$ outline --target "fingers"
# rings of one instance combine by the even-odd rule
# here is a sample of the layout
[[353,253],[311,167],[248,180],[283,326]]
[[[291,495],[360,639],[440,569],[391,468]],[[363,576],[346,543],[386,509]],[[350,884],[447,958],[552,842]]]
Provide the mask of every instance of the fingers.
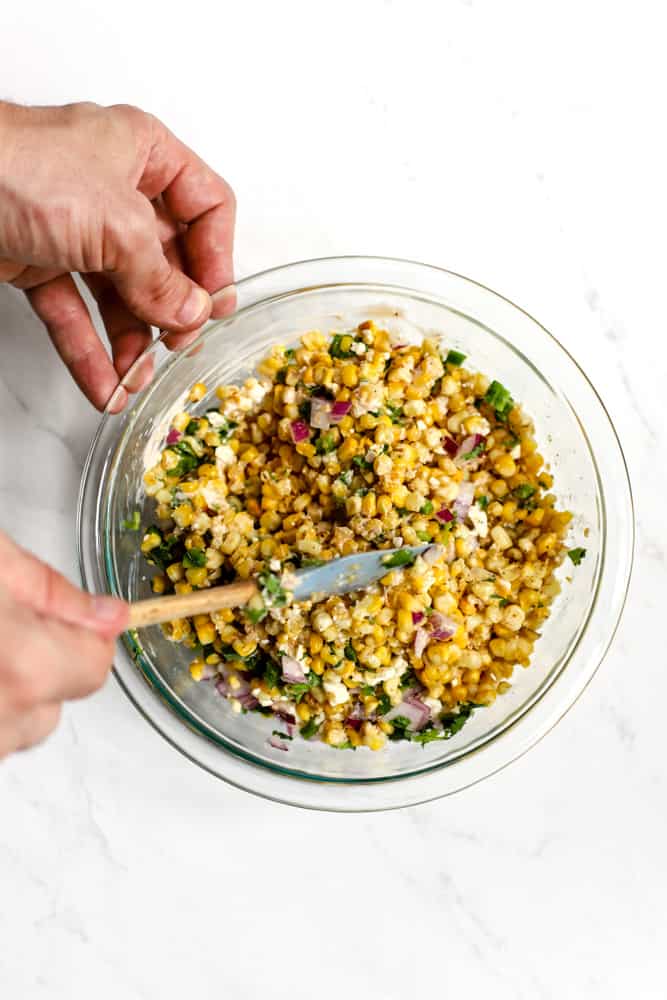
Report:
[[172,218],[187,226],[181,238],[187,262],[187,268],[194,280],[212,294],[233,281],[233,246],[236,206],[235,196],[230,186],[188,147],[178,139],[158,119],[153,119],[153,142],[139,187],[150,199],[160,195]]
[[111,211],[108,227],[108,250],[105,267],[117,290],[131,312],[147,323],[178,332],[185,332],[201,326],[210,315],[211,301],[208,293],[168,261],[159,238],[153,208],[143,195],[136,193],[127,205]]
[[54,346],[77,384],[92,404],[99,409],[103,409],[117,385],[118,377],[109,357],[95,330],[87,308],[76,287],[70,274],[65,274],[30,289],[26,293],[32,307],[37,315],[44,323]]
[[[132,314],[112,284],[102,275],[89,274],[83,277],[94,296],[111,346],[113,364],[119,379],[123,379],[139,357],[152,342],[150,327]],[[124,383],[126,390],[131,393],[138,392],[150,382],[154,367],[153,359],[149,355]]]
[[91,595],[74,586],[61,574],[12,542],[6,535],[0,533],[0,562],[1,584],[15,601],[43,617],[93,630],[105,639],[113,638],[126,628],[129,616],[128,606],[120,600],[104,596]]

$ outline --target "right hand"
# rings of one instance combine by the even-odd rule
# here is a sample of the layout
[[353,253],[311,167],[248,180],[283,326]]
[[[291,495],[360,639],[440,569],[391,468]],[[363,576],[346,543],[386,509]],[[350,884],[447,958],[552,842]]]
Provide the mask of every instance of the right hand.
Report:
[[123,602],[112,598],[92,596],[75,587],[56,571],[13,543],[7,536],[0,533],[0,731],[0,758],[43,741],[57,725],[63,700],[86,696],[103,686],[111,664],[115,637],[127,627],[129,607]]

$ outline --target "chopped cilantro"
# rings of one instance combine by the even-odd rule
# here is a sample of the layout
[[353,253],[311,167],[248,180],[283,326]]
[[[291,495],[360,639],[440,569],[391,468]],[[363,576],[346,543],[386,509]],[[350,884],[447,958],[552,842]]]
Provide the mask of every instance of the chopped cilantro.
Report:
[[434,507],[433,503],[429,500],[427,500],[420,509],[420,514],[425,515],[429,515],[433,513]]
[[272,733],[273,736],[276,736],[282,739],[292,741],[293,737],[287,734],[277,730],[273,730]]
[[266,663],[263,676],[265,681],[270,688],[274,688],[278,686],[280,680],[281,674],[280,668],[275,661],[268,659]]
[[514,496],[521,500],[527,500],[531,498],[536,491],[536,488],[525,483],[514,488],[512,492]]
[[167,472],[170,477],[176,477],[180,478],[195,469],[199,464],[199,458],[195,453],[188,441],[182,440],[166,449],[175,453],[179,456],[179,460],[176,466]]
[[311,414],[311,400],[303,400],[298,407],[298,411],[301,418],[307,423],[309,423]]
[[319,567],[325,565],[326,560],[312,558],[310,559],[303,559],[301,562],[301,568],[312,568]]
[[586,555],[587,551],[586,548],[578,547],[573,549],[569,550],[567,554],[572,561],[573,565],[578,566]]
[[361,694],[365,696],[375,696],[375,690],[373,686],[369,685],[363,685],[360,690]]
[[490,385],[484,397],[484,401],[495,410],[497,418],[501,421],[505,421],[514,405],[514,402],[510,393],[502,384],[495,380]]
[[462,456],[462,460],[469,460],[477,457],[482,454],[485,448],[484,442],[480,442],[468,452]]
[[478,497],[476,501],[481,510],[486,510],[489,503],[489,499],[487,495],[483,495]]
[[140,512],[137,510],[135,510],[130,518],[122,521],[122,526],[125,530],[132,531],[138,531],[140,528]]
[[446,364],[450,364],[455,366],[459,366],[463,363],[466,358],[466,355],[458,351],[454,350],[449,350],[448,354],[444,360]]
[[290,363],[295,361],[296,350],[293,348],[287,348],[284,352],[284,356]]
[[318,675],[313,672],[309,672],[306,676],[306,681],[292,684],[285,685],[285,692],[289,698],[294,699],[298,704],[311,688],[317,686],[321,683]]
[[399,549],[390,555],[383,558],[382,562],[385,567],[389,568],[402,567],[411,565],[415,562],[416,554],[407,549]]
[[350,335],[341,334],[337,334],[332,337],[332,340],[328,350],[331,357],[339,359],[349,358],[354,356],[354,352],[351,350],[344,350],[342,347],[343,338]]
[[390,740],[396,741],[394,740],[408,739],[410,738],[406,731],[410,724],[410,720],[403,716],[397,716],[391,720],[391,724],[393,727],[393,731],[390,735]]
[[491,595],[491,599],[495,599],[499,601],[499,607],[505,607],[510,603],[508,599],[503,597],[495,593]]
[[448,739],[461,730],[471,715],[475,707],[474,703],[465,703],[459,706],[458,713],[449,713],[441,717],[441,722],[443,726],[443,738]]
[[285,605],[287,600],[287,596],[278,577],[269,571],[259,574],[258,578],[265,604],[271,607],[281,607]]
[[316,733],[320,725],[313,716],[311,719],[300,728],[300,734],[305,739],[310,739]]
[[402,676],[400,680],[400,688],[404,690],[413,686],[417,683],[417,678],[413,668],[409,668]]
[[175,550],[180,547],[178,536],[172,535],[164,538],[161,533],[157,528],[153,527],[149,529],[149,534],[157,534],[161,539],[160,544],[152,549],[147,555],[147,560],[164,570],[174,562],[178,561]]
[[436,728],[433,724],[429,724],[419,731],[410,734],[411,741],[419,743],[423,745],[436,740],[440,740],[446,738],[444,735],[444,731]]
[[377,695],[379,704],[378,705],[377,711],[379,715],[384,715],[390,711],[391,707],[391,702],[389,696],[383,691]]
[[358,663],[358,658],[355,650],[349,641],[344,648],[344,658],[355,663]]
[[403,407],[387,402],[386,407],[387,412],[393,424],[402,425],[404,424],[403,415]]
[[334,748],[339,750],[352,749],[357,750],[349,740],[341,744],[335,745]]
[[275,381],[277,384],[284,385],[286,381],[286,377],[288,369],[288,365],[286,365],[279,369],[278,369],[275,375]]
[[504,442],[505,447],[512,449],[521,442],[520,440],[515,434],[511,434]]
[[336,442],[335,435],[330,431],[321,433],[315,443],[316,453],[319,454],[327,454],[336,449]]
[[268,612],[265,607],[259,608],[251,608],[245,607],[244,612],[245,615],[252,624],[257,624],[265,618]]
[[356,466],[360,469],[364,471],[369,471],[373,469],[373,463],[368,461],[363,455],[357,455],[352,458],[352,464]]
[[350,468],[341,473],[337,478],[345,484],[343,485],[349,486],[351,485],[352,479],[354,474],[352,469]]
[[185,429],[185,435],[195,435],[199,428],[199,420],[195,418],[195,419],[190,420]]
[[417,531],[416,533],[418,538],[423,542],[431,542],[431,536],[429,532],[425,531]]
[[185,552],[182,562],[186,568],[205,567],[206,563],[206,555],[203,549],[194,547]]

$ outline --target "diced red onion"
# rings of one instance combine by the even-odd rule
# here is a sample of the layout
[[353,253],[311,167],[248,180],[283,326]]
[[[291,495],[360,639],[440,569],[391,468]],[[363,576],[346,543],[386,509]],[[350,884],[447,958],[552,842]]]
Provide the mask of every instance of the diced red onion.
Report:
[[303,420],[296,420],[291,422],[290,426],[290,430],[293,442],[296,444],[308,439],[310,435],[310,431],[308,425]]
[[430,710],[415,697],[409,696],[398,705],[392,707],[383,717],[385,720],[390,722],[394,718],[402,716],[409,720],[409,729],[413,731],[423,727],[430,715]]
[[240,701],[243,697],[249,693],[250,689],[249,683],[243,679],[239,679],[238,687],[232,688],[227,677],[222,677],[216,684],[216,689],[222,696],[235,698]]
[[459,520],[463,521],[467,515],[474,498],[474,484],[467,482],[462,482],[459,489],[459,494],[453,505],[454,512]]
[[268,745],[276,749],[284,751],[288,751],[289,747],[285,742],[273,734],[267,741]]
[[166,440],[167,445],[172,445],[176,443],[180,440],[181,436],[181,432],[180,432],[174,428],[172,428],[167,435]]
[[331,409],[331,401],[317,396],[311,398],[310,427],[318,429],[325,430],[330,427]]
[[289,683],[300,683],[305,681],[305,673],[302,664],[293,657],[284,654],[281,659],[282,678]]
[[443,507],[437,512],[436,517],[444,523],[450,523],[454,518],[454,516],[448,508]]
[[429,620],[429,624],[432,638],[441,641],[451,638],[455,633],[459,625],[451,618],[438,612],[433,612]]
[[217,675],[218,671],[217,666],[209,664],[204,664],[201,679],[204,680],[208,680]]
[[414,694],[404,696],[403,706],[408,705],[415,708],[420,714],[421,718],[413,728],[417,729],[421,729],[431,717],[431,709]]
[[273,713],[279,718],[283,721],[293,726],[296,722],[295,716],[291,713],[279,708],[274,705],[273,709]]
[[339,423],[349,412],[352,405],[350,401],[341,401],[339,402],[334,402],[331,408],[330,419],[332,423]]
[[457,454],[458,448],[457,443],[451,438],[447,436],[443,438],[443,444],[446,451],[449,456],[453,458]]
[[424,618],[424,612],[412,612],[412,620],[414,625],[419,624]]
[[429,633],[423,628],[418,628],[415,633],[414,642],[414,653],[417,658],[421,658],[430,638]]
[[353,718],[351,714],[344,721],[344,725],[349,727],[356,731],[360,730],[363,723],[363,719],[359,718]]
[[258,706],[259,702],[253,695],[248,693],[237,699],[239,701],[243,708],[249,711],[254,709]]
[[356,702],[348,716],[346,721],[353,720],[363,720],[365,717],[365,711],[364,707],[360,702]]
[[478,446],[485,437],[479,433],[471,435],[466,436],[458,448],[454,457],[456,461],[466,460],[467,461],[472,460],[464,458]]

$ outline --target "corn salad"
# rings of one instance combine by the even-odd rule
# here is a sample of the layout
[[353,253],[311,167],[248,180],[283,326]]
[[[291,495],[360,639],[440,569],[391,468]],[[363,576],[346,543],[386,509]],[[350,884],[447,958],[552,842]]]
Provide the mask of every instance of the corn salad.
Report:
[[[277,727],[269,743],[284,751],[292,738],[319,739],[333,747],[382,749],[388,740],[405,739],[423,743],[452,736],[475,710],[507,692],[515,666],[526,667],[559,585],[553,573],[566,554],[565,537],[572,514],[558,510],[530,419],[504,386],[464,367],[465,356],[433,339],[405,345],[369,320],[349,333],[305,332],[296,348],[275,347],[243,386],[220,385],[213,396],[202,382],[191,387],[189,409],[175,415],[159,462],[145,473],[145,490],[155,501],[155,524],[143,535],[142,553],[158,570],[151,583],[155,593],[183,593],[236,579],[258,578],[262,594],[247,607],[173,621],[164,627],[169,638],[192,648],[191,677],[213,683],[237,713],[254,710],[274,717]],[[376,586],[345,595],[294,604],[285,585],[289,570],[368,550],[423,544],[430,547],[411,564],[393,566]],[[573,563],[585,552],[574,549]]]

